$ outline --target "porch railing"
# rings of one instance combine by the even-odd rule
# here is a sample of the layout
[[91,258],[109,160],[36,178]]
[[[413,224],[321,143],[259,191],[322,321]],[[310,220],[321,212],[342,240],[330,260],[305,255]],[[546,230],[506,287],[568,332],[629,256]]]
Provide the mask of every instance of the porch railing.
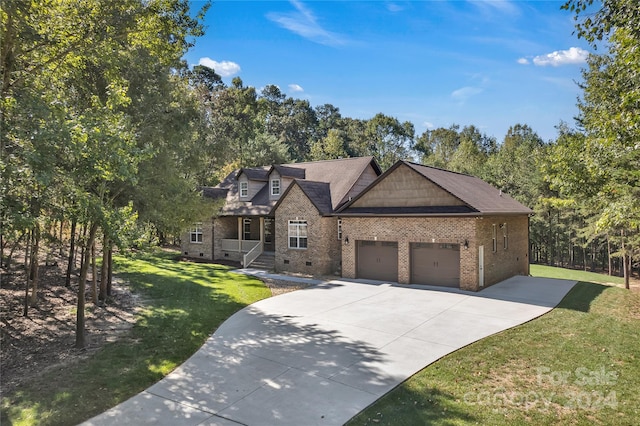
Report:
[[261,242],[258,240],[242,240],[241,242],[240,251],[239,248],[239,241],[236,239],[221,239],[221,248],[223,251],[234,252],[239,252],[246,253],[255,247],[255,244]]
[[262,254],[263,250],[263,246],[261,241],[256,241],[256,245],[243,256],[243,261],[242,265],[245,269],[246,268]]

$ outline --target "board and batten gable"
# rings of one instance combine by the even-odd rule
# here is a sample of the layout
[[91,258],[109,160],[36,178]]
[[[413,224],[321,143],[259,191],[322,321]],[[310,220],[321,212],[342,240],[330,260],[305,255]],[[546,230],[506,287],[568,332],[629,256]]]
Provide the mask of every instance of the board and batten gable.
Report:
[[354,202],[351,206],[355,208],[368,207],[411,207],[434,206],[465,206],[463,202],[405,165],[400,165]]

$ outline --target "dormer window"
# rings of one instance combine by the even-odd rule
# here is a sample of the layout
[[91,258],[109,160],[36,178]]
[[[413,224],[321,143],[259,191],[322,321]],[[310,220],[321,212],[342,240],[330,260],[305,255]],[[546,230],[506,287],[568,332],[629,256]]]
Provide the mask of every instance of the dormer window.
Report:
[[271,190],[270,192],[272,196],[276,196],[280,195],[281,183],[280,179],[272,179],[270,182],[270,186]]
[[242,198],[246,198],[248,195],[248,182],[246,181],[241,181],[240,183],[239,181],[240,189],[240,197]]

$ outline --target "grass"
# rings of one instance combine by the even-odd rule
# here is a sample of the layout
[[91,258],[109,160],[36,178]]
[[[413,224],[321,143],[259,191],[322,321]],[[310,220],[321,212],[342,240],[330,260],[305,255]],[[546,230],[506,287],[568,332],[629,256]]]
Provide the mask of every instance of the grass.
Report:
[[532,275],[570,279],[580,281],[553,311],[535,320],[474,343],[441,359],[418,373],[351,420],[348,425],[457,425],[476,424],[509,425],[550,424],[575,425],[636,425],[640,414],[640,293],[598,283],[615,281],[614,277],[548,267],[532,266]]
[[553,278],[595,283],[623,285],[625,281],[623,277],[612,276],[579,270],[568,269],[541,265],[532,264],[530,267],[530,272],[532,276],[539,277]]
[[73,425],[96,415],[138,393],[159,380],[192,355],[221,323],[235,312],[256,301],[270,296],[269,290],[259,280],[230,272],[229,268],[218,265],[177,262],[173,260],[175,253],[141,254],[134,258],[115,257],[118,275],[130,283],[133,291],[141,296],[145,305],[127,339],[109,344],[91,357],[74,365],[52,370],[28,383],[13,394],[2,398],[2,424],[25,425]]

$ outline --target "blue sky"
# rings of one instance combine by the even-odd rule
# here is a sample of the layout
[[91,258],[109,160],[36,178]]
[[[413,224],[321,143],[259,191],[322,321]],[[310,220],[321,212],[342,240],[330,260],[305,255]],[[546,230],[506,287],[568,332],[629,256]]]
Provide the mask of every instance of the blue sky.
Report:
[[589,46],[574,35],[573,14],[560,9],[562,1],[246,1],[216,0],[206,16],[207,33],[185,57],[190,65],[203,64],[213,67],[228,84],[236,76],[260,91],[265,85],[274,84],[291,97],[309,100],[312,106],[329,103],[339,108],[343,116],[367,119],[380,112],[414,124],[417,136],[429,128],[473,124],[500,142],[510,126],[518,123],[529,124],[545,141],[556,137],[555,127],[562,119],[572,125],[577,112],[576,101],[581,92],[575,82],[580,81]]

